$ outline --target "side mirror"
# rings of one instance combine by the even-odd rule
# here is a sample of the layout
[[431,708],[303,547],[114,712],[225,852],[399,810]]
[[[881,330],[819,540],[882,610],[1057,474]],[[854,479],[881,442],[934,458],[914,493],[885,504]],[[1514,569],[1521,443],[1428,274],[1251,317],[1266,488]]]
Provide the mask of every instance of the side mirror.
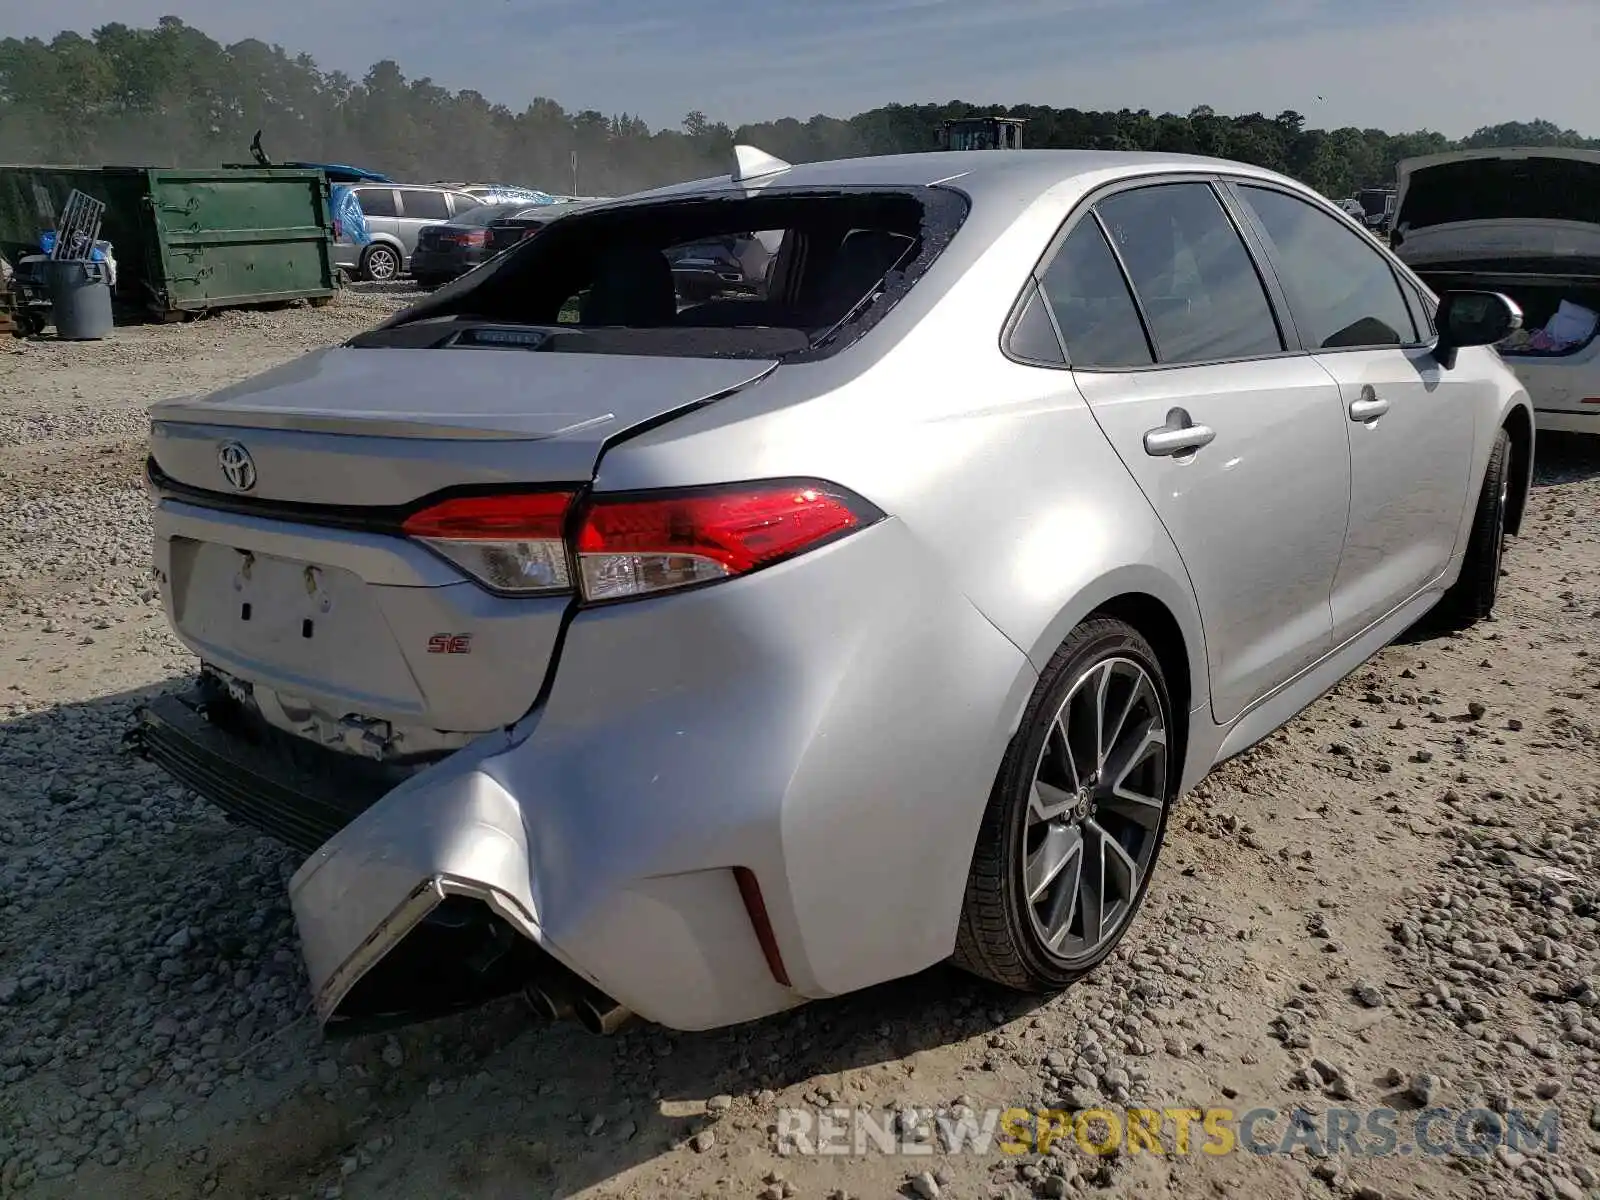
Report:
[[1503,294],[1484,291],[1448,291],[1441,296],[1436,318],[1438,338],[1434,353],[1441,366],[1448,370],[1454,367],[1458,348],[1497,344],[1522,327],[1524,313],[1516,303]]

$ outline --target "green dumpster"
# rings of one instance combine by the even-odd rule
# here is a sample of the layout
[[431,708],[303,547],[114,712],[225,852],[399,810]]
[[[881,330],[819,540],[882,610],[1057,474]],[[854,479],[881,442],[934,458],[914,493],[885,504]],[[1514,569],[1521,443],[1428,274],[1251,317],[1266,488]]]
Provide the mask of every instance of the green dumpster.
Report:
[[117,300],[169,320],[210,309],[276,303],[300,298],[323,303],[336,292],[327,181],[320,170],[214,168],[197,170],[131,167],[0,166],[0,252],[14,260],[21,253],[37,252],[40,234],[50,228],[74,188],[106,203],[100,238],[111,241],[117,262]]

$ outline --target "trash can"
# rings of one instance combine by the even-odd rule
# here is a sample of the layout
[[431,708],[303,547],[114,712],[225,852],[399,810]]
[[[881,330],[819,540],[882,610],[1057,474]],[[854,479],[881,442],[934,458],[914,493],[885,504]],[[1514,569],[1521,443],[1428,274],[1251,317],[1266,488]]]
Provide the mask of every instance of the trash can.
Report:
[[98,340],[110,333],[113,326],[109,267],[104,263],[81,260],[46,260],[43,264],[45,280],[52,307],[52,315],[58,338],[65,340]]

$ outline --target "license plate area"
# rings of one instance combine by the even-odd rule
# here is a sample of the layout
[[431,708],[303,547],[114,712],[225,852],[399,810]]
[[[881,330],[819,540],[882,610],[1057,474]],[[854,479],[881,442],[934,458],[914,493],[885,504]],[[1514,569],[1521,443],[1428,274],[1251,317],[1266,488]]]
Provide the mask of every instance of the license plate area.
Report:
[[419,692],[370,585],[350,570],[177,537],[171,543],[174,618],[179,632],[219,660],[237,665],[246,677],[291,685],[309,695],[380,698],[408,709],[420,702]]

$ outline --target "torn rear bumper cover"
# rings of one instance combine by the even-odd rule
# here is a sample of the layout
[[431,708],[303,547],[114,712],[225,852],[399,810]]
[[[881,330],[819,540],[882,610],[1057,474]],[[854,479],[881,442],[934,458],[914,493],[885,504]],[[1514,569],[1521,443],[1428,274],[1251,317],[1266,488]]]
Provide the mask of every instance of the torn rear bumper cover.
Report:
[[[317,771],[293,760],[293,749],[272,731],[232,729],[202,688],[157,698],[140,710],[131,739],[148,758],[234,818],[310,855],[291,880],[290,894],[318,1019],[331,1029],[359,1031],[438,1016],[529,987],[556,998],[588,1024],[611,1024],[622,1006],[543,948],[530,881],[523,822],[517,805],[498,783],[475,769],[428,772],[408,789],[376,765],[325,759]],[[363,821],[380,799],[386,801],[376,819]]]
[[[540,972],[589,986],[645,1021],[682,1031],[722,1028],[917,972],[950,956],[982,806],[1035,675],[1024,653],[955,590],[905,527],[892,520],[726,587],[691,591],[649,608],[624,605],[581,611],[567,627],[556,684],[524,722],[483,735],[400,781],[312,850],[289,884],[316,1011],[331,1030],[358,1020],[426,1019],[529,984],[563,1007]],[[951,687],[951,662],[961,662],[962,687]]]
[[357,819],[312,854],[290,880],[290,895],[318,1017],[327,1024],[358,982],[452,896],[477,901],[533,944],[541,941],[530,881],[524,828],[516,802],[493,780],[476,770],[451,775],[434,786],[426,775],[418,780],[422,787],[404,785],[384,798],[380,821]]
[[233,713],[226,701],[221,704],[202,686],[156,698],[140,710],[132,736],[144,753],[176,779],[234,817],[305,854],[310,854],[406,778],[407,773],[367,760],[306,755],[317,748],[297,746],[294,738],[256,723],[248,726],[250,737],[217,717]]

